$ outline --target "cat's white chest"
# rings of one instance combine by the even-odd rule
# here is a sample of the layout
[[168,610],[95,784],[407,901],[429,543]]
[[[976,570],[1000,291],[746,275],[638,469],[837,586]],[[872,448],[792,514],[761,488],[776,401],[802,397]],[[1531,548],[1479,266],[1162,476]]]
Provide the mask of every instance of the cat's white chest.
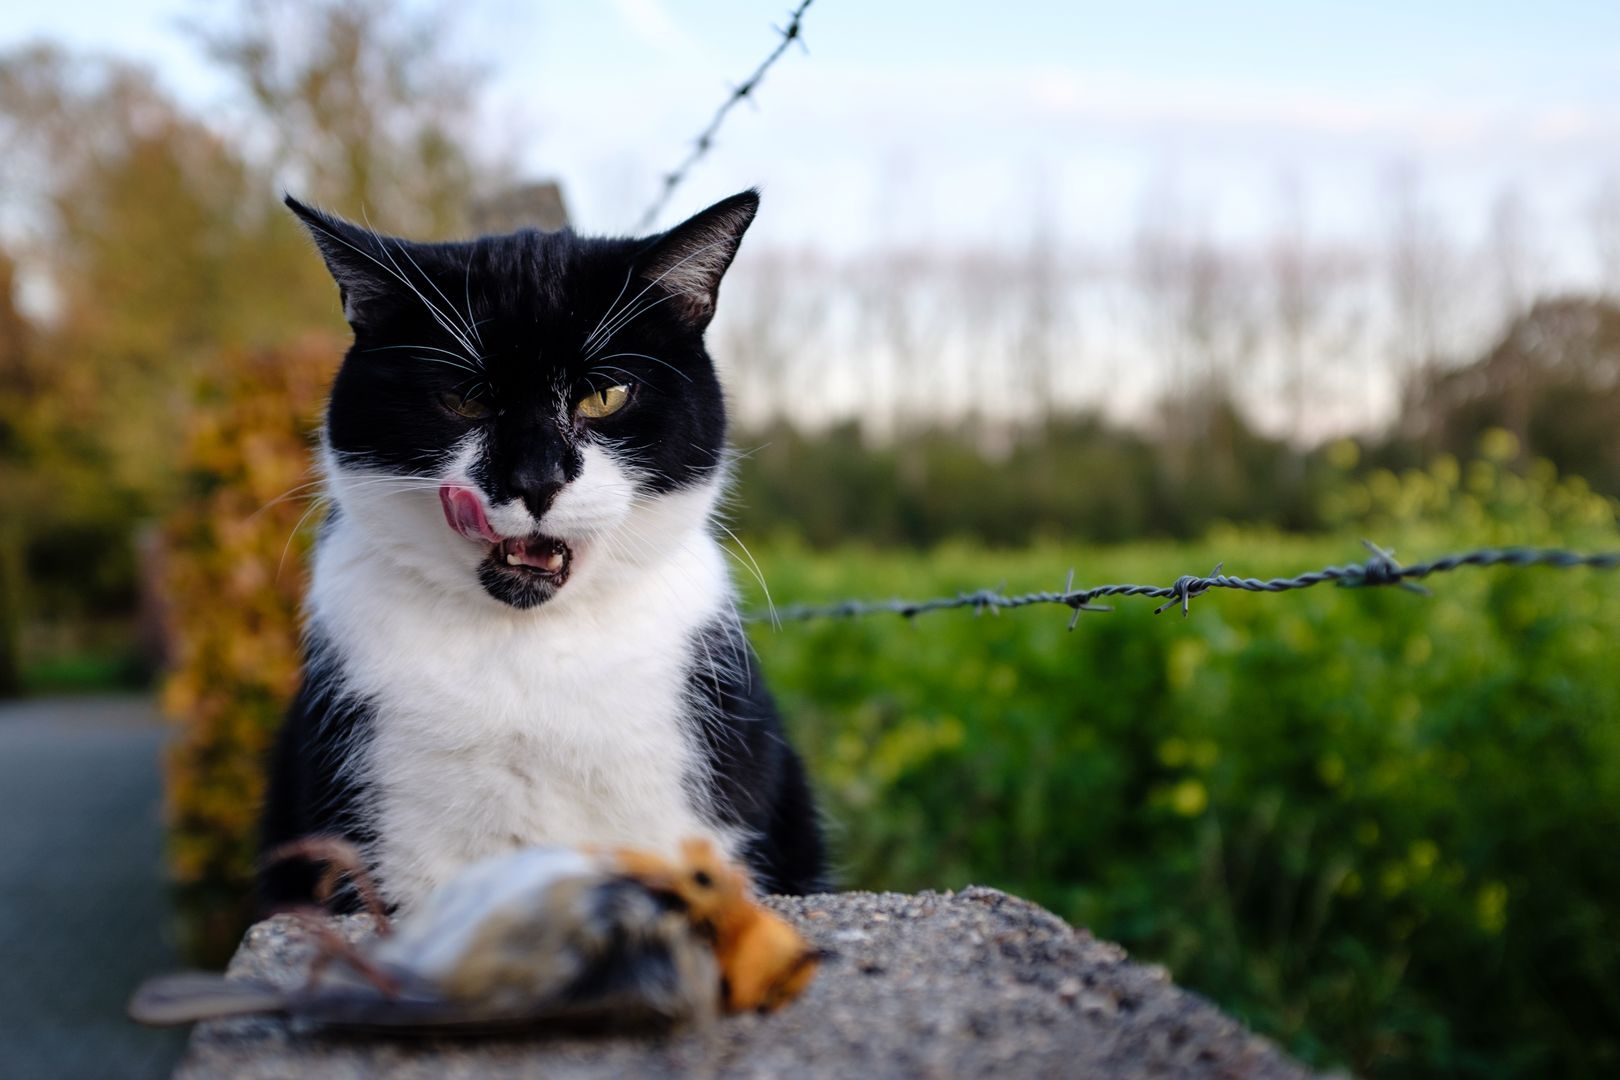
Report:
[[404,907],[476,859],[529,844],[622,845],[672,849],[685,836],[717,833],[703,800],[702,761],[689,720],[688,684],[692,635],[717,613],[726,595],[723,569],[711,542],[683,552],[650,580],[599,588],[586,584],[579,594],[526,613],[432,599],[378,573],[376,561],[345,559],[340,540],[322,553],[313,612],[321,631],[333,639],[347,689],[371,703],[372,726],[355,748],[355,775],[367,786],[374,861],[384,892]]

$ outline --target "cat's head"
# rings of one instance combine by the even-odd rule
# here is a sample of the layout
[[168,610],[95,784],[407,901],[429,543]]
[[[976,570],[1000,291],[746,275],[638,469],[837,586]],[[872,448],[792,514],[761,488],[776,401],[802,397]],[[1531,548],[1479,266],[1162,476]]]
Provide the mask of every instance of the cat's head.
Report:
[[726,199],[660,235],[641,239],[600,239],[531,230],[457,243],[426,244],[385,236],[286,199],[309,229],[339,288],[354,340],[332,387],[326,426],[326,473],[341,516],[352,519],[382,555],[451,590],[477,590],[520,610],[544,603],[569,584],[653,557],[708,521],[721,478],[725,429],[724,400],[702,336],[714,312],[720,281],[757,209],[758,195],[751,190]]

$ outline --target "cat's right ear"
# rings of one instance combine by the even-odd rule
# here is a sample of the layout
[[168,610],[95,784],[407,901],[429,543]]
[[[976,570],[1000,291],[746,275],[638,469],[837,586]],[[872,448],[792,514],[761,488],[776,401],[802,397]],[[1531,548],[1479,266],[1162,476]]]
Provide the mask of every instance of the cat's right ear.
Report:
[[642,259],[644,280],[665,290],[675,302],[673,310],[694,329],[701,332],[713,317],[721,280],[737,252],[743,235],[756,215],[759,204],[758,190],[750,189],[718,202],[652,240]]
[[287,193],[283,202],[306,227],[339,289],[344,317],[357,330],[377,308],[394,294],[400,285],[399,276],[390,265],[391,256],[384,246],[386,240],[371,230],[353,224],[327,212],[305,205]]

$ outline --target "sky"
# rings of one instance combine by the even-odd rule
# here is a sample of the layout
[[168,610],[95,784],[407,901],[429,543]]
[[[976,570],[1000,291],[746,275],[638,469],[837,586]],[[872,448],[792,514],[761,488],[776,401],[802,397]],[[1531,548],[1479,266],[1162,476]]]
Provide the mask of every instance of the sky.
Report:
[[[1036,226],[1104,247],[1129,237],[1146,191],[1168,191],[1211,235],[1243,239],[1275,226],[1282,190],[1299,189],[1311,231],[1348,240],[1381,226],[1380,199],[1399,170],[1411,176],[1458,237],[1479,234],[1504,189],[1527,195],[1534,222],[1554,251],[1555,273],[1582,274],[1581,220],[1597,183],[1620,174],[1620,2],[1289,2],[1151,3],[816,0],[805,17],[805,49],[792,49],[770,74],[753,105],[734,110],[711,157],[696,168],[670,208],[675,216],[754,183],[766,192],[759,236],[846,251],[883,243],[993,244],[1022,239]],[[627,231],[728,90],[765,55],[788,0],[572,0],[465,0],[450,47],[489,73],[487,113],[478,138],[518,159],[528,174],[560,178],[580,228]],[[39,37],[146,59],[179,96],[205,107],[229,95],[179,28],[184,17],[219,9],[193,0],[17,0],[0,6],[0,49]]]

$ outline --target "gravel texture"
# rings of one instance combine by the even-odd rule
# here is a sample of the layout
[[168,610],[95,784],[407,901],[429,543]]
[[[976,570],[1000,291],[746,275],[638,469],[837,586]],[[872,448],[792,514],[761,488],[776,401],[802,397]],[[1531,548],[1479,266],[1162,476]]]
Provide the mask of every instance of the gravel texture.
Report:
[[[543,1077],[575,1079],[675,1074],[708,1077],[858,1076],[863,1077],[1304,1077],[1306,1070],[1200,998],[1174,987],[1163,968],[1128,963],[1123,949],[1074,929],[1042,908],[992,889],[973,887],[957,893],[885,894],[849,893],[769,900],[817,945],[835,952],[802,998],[774,1015],[739,1015],[707,1027],[659,1037],[558,1037],[449,1042],[393,1041],[299,1032],[280,1019],[240,1019],[200,1025],[177,1075],[185,1080],[319,1077]],[[283,917],[253,927],[233,962],[230,973],[290,985],[300,979],[311,952],[297,924]],[[370,932],[366,916],[351,916],[342,927],[353,938]]]

